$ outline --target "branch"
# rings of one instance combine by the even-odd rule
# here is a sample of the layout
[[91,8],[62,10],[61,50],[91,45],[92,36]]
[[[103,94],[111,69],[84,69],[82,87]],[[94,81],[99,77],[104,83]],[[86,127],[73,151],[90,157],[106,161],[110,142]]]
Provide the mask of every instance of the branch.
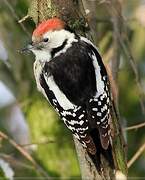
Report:
[[75,145],[78,158],[81,172],[81,176],[83,180],[90,179],[92,179],[101,180],[105,178],[101,175],[101,177],[98,172],[97,172],[95,167],[91,160],[90,159],[86,151],[82,146],[78,140],[74,138]]
[[[122,35],[124,35],[123,39],[120,33],[116,33],[118,41],[128,59],[130,64],[135,77],[135,79],[137,86],[139,95],[139,99],[143,115],[144,113],[145,115],[145,107],[143,99],[144,99],[144,94],[145,94],[142,87],[140,80],[139,72],[138,71],[136,62],[132,54],[132,52],[130,48],[130,44],[127,33],[125,30],[126,30],[126,27],[125,22],[126,22],[122,15],[120,13],[119,18],[123,20],[123,22],[122,27],[125,33]],[[112,11],[113,12],[116,14],[119,13],[116,11],[118,10],[114,8]]]
[[[32,146],[35,145],[33,146],[37,145],[35,146],[40,145],[44,145],[48,144],[57,143],[57,141],[51,140],[47,140],[39,142],[34,142],[27,144],[21,144],[21,147],[27,147]],[[62,142],[64,142],[63,140]]]
[[122,20],[123,22],[122,15],[122,9],[121,4],[119,0],[105,0],[103,1],[99,0],[100,3],[106,3],[104,4],[111,17],[112,21],[113,31],[114,31],[113,36],[113,44],[114,50],[113,59],[111,62],[111,70],[112,72],[111,77],[109,72],[109,78],[111,85],[111,92],[113,96],[112,109],[112,120],[114,137],[115,136],[113,140],[113,151],[118,168],[121,171],[126,175],[127,173],[126,153],[126,148],[125,150],[126,144],[123,135],[122,128],[120,123],[120,119],[118,105],[118,89],[117,83],[118,77],[118,73],[120,61],[120,47],[118,37],[119,35],[121,38],[122,28]]
[[145,150],[145,142],[137,151],[134,155],[128,162],[128,164],[127,165],[129,169],[132,165],[139,157]]
[[144,113],[145,115],[145,107],[143,99],[144,99],[144,94],[143,89],[141,84],[140,79],[139,73],[137,67],[136,62],[132,54],[131,50],[129,46],[129,41],[127,36],[126,34],[124,35],[125,37],[124,41],[119,35],[118,37],[120,44],[124,52],[127,57],[132,68],[133,72],[135,76],[135,80],[138,88],[139,98],[140,103],[143,115]]
[[14,147],[28,160],[32,163],[34,167],[38,170],[41,175],[42,175],[47,179],[51,178],[47,175],[47,173],[42,169],[43,168],[36,163],[36,162],[26,150],[16,143],[13,139],[9,138],[6,134],[1,131],[0,132],[0,138],[7,140],[10,144]]
[[[12,15],[15,19],[18,23],[19,22],[19,18],[14,9],[12,5],[10,4],[8,0],[3,0],[6,5],[12,14]],[[20,23],[20,25],[24,32],[30,37],[30,33],[28,32],[26,27],[24,25]]]
[[117,1],[113,0],[102,0],[104,1],[100,1],[102,2],[107,5],[107,6],[111,13],[115,15],[116,17],[118,14],[118,18],[119,18],[121,22],[122,20],[122,26],[123,32],[125,32],[122,36],[120,33],[116,33],[116,36],[120,45],[129,61],[130,64],[135,77],[135,81],[137,85],[139,97],[139,100],[143,115],[144,113],[145,115],[145,107],[143,99],[144,99],[144,95],[145,93],[144,93],[142,85],[141,85],[139,73],[137,67],[136,62],[132,54],[132,52],[130,48],[130,45],[128,37],[126,30],[126,24],[125,26],[126,21],[120,13],[119,15],[119,9],[112,6],[111,5],[112,1],[113,2],[117,3]]
[[[122,18],[121,5],[119,1],[114,0],[110,0],[109,2],[108,0],[109,6],[107,6],[108,11],[111,16],[113,29],[114,33],[113,34],[113,45],[114,49],[113,60],[111,62],[112,74],[116,84],[117,84],[118,77],[118,73],[120,61],[120,46],[118,40],[118,36],[121,36],[122,30]],[[118,102],[117,103],[118,105]]]
[[134,130],[144,127],[145,127],[145,122],[143,123],[142,123],[135,125],[125,128],[124,129],[125,131]]
[[15,158],[11,156],[13,155],[9,155],[1,153],[0,154],[0,158],[2,158],[8,162],[13,166],[16,167],[20,167],[29,169],[33,170],[31,169],[35,169],[34,166],[26,164],[27,163],[20,162],[22,161]]
[[23,23],[21,22],[27,21],[25,20],[29,18],[29,15],[27,15],[25,16],[18,21],[18,23]]

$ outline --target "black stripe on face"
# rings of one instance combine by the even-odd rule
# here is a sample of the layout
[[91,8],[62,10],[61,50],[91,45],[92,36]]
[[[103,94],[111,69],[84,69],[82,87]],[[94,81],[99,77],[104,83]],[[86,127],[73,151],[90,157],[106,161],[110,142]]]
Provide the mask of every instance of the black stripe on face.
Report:
[[67,39],[66,39],[61,46],[57,47],[58,48],[53,48],[51,52],[51,56],[54,57],[55,54],[63,49],[67,43]]

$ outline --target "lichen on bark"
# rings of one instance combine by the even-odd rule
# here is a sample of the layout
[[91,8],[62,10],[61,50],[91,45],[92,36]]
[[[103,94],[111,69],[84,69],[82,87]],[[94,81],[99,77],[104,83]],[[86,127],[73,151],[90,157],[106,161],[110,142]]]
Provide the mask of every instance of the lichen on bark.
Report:
[[84,17],[79,9],[78,3],[73,1],[67,0],[32,0],[28,10],[28,16],[32,18],[36,25],[41,22],[50,18],[55,17],[61,18],[63,20],[71,27],[71,29],[76,31],[82,34],[84,34],[84,32],[88,31],[88,26]]
[[34,21],[36,25],[40,22],[49,18],[56,16],[58,16],[58,11],[56,7],[52,2],[52,0],[32,0],[32,1],[29,7],[28,14],[33,20]]

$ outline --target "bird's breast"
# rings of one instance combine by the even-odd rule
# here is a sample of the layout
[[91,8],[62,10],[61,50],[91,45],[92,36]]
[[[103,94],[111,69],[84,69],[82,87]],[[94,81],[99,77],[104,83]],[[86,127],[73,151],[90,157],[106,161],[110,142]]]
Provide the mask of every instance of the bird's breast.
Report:
[[40,84],[40,76],[42,72],[43,68],[45,64],[45,62],[43,62],[36,60],[34,63],[33,67],[34,73],[35,78],[38,90],[42,92],[44,91]]

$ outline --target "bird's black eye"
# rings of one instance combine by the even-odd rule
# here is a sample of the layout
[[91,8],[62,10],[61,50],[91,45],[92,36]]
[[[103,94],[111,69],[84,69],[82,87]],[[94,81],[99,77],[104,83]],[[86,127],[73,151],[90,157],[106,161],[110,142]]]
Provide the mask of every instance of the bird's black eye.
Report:
[[33,45],[33,41],[31,41],[30,40],[29,45]]
[[44,42],[48,42],[49,39],[48,38],[44,38],[43,41]]

